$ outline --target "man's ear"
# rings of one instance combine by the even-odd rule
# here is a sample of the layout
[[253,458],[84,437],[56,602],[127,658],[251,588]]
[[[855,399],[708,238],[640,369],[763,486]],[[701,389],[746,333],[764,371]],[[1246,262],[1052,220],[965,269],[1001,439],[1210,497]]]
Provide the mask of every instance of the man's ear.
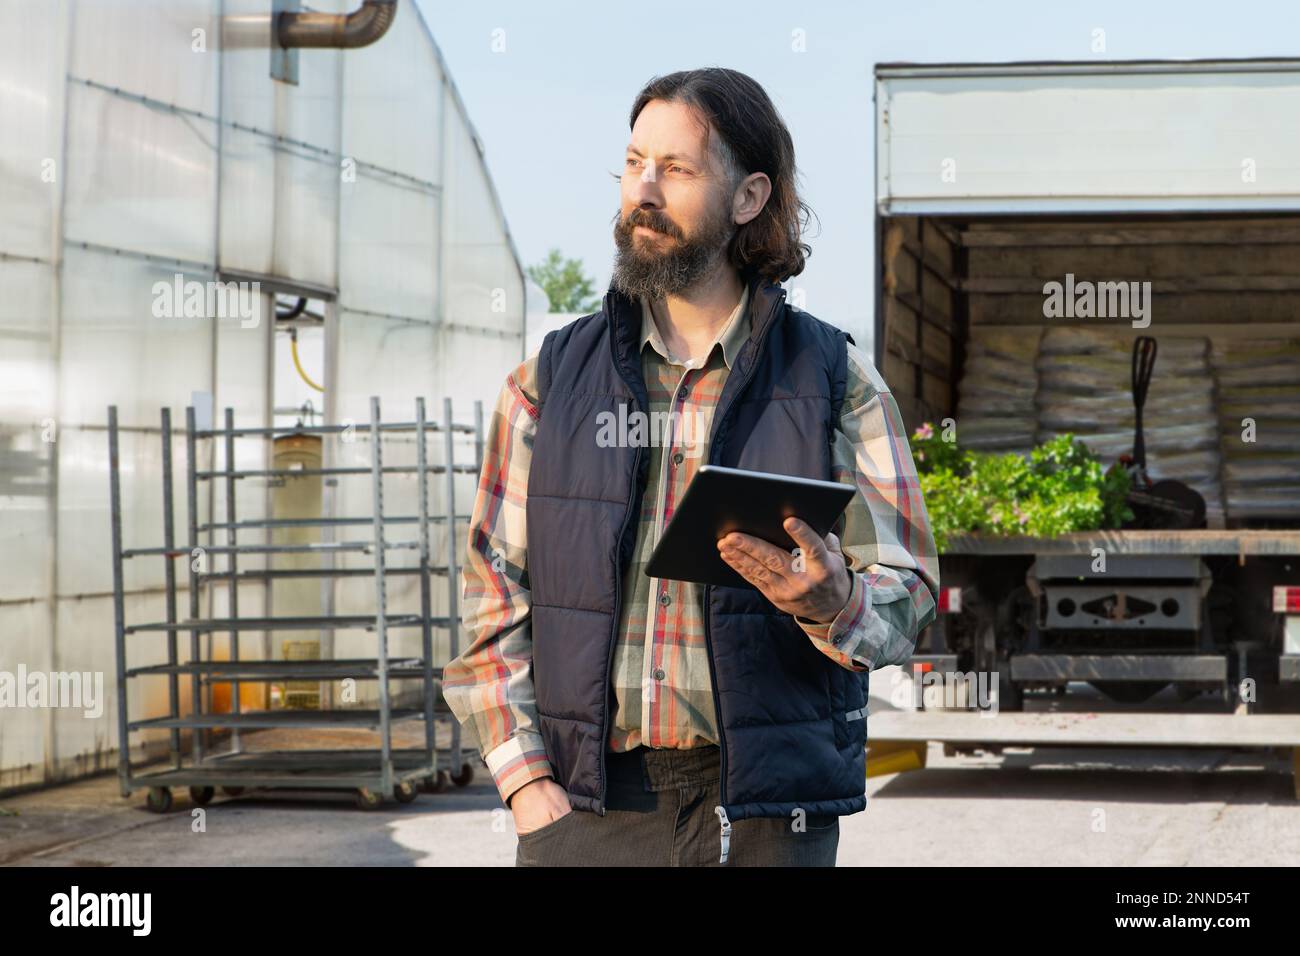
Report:
[[770,180],[764,172],[754,172],[745,177],[737,187],[733,195],[733,221],[738,225],[743,225],[754,219],[762,210],[770,197],[772,189]]

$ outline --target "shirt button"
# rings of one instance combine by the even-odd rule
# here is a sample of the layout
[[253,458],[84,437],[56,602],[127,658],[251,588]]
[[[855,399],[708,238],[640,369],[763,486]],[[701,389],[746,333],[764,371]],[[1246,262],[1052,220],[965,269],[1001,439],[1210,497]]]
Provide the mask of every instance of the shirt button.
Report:
[[688,390],[686,386],[682,386],[678,391],[678,398],[682,399],[686,398],[688,394]]
[[661,668],[656,668],[653,675],[656,680],[662,681],[665,677],[665,671]]
[[672,460],[675,465],[680,465],[684,460],[684,456],[682,452],[677,452],[672,456]]
[[665,591],[660,594],[659,603],[664,606],[668,606],[671,602],[671,599],[668,593]]

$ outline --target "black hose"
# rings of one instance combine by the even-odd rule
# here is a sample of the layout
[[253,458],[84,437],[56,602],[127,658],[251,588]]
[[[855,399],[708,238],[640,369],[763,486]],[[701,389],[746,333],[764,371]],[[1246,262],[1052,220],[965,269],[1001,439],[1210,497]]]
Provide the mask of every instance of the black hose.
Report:
[[1157,340],[1149,336],[1139,336],[1135,342],[1132,357],[1132,379],[1131,383],[1135,413],[1135,432],[1133,456],[1138,475],[1145,477],[1146,469],[1146,455],[1143,425],[1143,410],[1152,377],[1157,351]]
[[277,308],[276,315],[277,320],[289,320],[294,319],[301,315],[307,304],[308,300],[304,297],[299,297],[297,303],[291,310],[282,312]]

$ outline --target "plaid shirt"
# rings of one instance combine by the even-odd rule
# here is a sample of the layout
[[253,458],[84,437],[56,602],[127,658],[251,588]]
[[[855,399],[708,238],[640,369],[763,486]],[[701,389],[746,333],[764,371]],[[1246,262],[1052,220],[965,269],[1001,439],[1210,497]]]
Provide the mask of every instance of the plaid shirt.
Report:
[[[641,357],[651,420],[665,421],[670,410],[681,414],[670,447],[651,441],[649,473],[631,569],[625,574],[612,678],[615,703],[608,748],[621,752],[639,746],[680,749],[719,742],[704,628],[703,587],[694,583],[649,578],[642,569],[699,465],[707,461],[707,440],[713,413],[731,365],[750,333],[748,289],[701,361],[671,359],[644,299],[642,303]],[[510,373],[501,391],[489,427],[463,571],[463,623],[473,636],[468,648],[444,668],[443,696],[492,774],[503,802],[530,780],[553,775],[539,730],[531,672],[532,651],[525,512],[530,457],[538,420],[535,354]],[[833,453],[833,477],[858,489],[836,527],[853,582],[846,606],[826,625],[795,618],[815,648],[846,668],[860,672],[908,660],[919,632],[935,618],[938,587],[936,551],[902,421],[891,393],[866,355],[848,345],[848,381]]]

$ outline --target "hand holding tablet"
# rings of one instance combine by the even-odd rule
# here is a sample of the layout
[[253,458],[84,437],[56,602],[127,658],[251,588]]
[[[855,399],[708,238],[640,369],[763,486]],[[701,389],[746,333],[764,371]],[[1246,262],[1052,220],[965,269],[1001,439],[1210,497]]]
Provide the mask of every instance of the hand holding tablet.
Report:
[[[720,540],[734,532],[764,541],[785,553],[785,575],[806,573],[792,569],[795,548],[801,548],[802,567],[828,557],[825,553],[819,558],[813,553],[820,542],[811,538],[824,539],[854,495],[854,487],[844,483],[741,470],[704,464],[693,478],[679,506],[644,569],[648,576],[723,586],[757,588],[722,557]],[[746,542],[747,548],[737,549],[739,566],[754,569],[749,563],[764,552],[754,546],[758,542]],[[786,518],[798,518],[807,528],[802,532],[797,524],[786,525]],[[803,540],[803,546],[791,532],[792,528]]]

